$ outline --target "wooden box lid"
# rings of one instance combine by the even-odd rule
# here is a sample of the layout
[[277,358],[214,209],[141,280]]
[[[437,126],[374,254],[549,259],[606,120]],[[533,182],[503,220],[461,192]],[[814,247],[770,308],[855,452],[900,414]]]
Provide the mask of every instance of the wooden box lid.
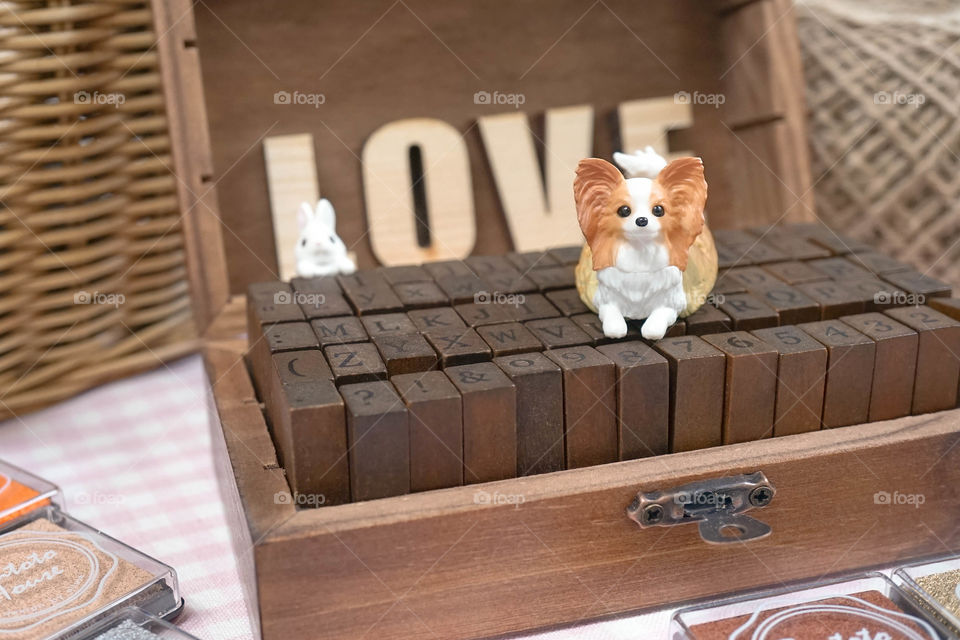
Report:
[[[361,268],[377,265],[365,210],[362,157],[365,143],[378,128],[401,119],[429,117],[451,126],[462,136],[468,155],[476,221],[474,253],[501,253],[515,248],[477,118],[517,111],[517,105],[477,103],[476,92],[522,95],[531,138],[517,141],[517,148],[535,148],[550,173],[550,154],[544,115],[548,110],[581,105],[593,108],[592,154],[602,157],[651,139],[665,149],[695,151],[705,159],[711,191],[708,213],[715,228],[812,217],[798,44],[789,0],[679,0],[639,5],[632,1],[540,0],[520,3],[392,1],[292,0],[279,4],[221,0],[194,6],[186,0],[154,3],[165,87],[188,244],[195,309],[202,327],[208,325],[230,295],[254,281],[276,278],[276,262],[262,142],[268,136],[308,133],[313,136],[320,192],[337,206],[339,235],[356,251]],[[668,107],[689,101],[693,125],[665,132],[662,120],[646,127],[617,120],[620,104],[657,97]],[[323,104],[277,104],[275,93],[323,94]]]

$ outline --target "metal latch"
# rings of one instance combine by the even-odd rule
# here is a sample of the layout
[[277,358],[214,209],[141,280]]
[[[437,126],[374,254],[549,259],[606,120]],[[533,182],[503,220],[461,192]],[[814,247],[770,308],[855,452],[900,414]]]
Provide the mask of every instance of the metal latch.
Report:
[[771,526],[744,514],[744,512],[769,505],[775,494],[775,489],[762,472],[747,474],[691,483],[665,491],[639,492],[627,509],[627,516],[642,528],[657,526],[670,526],[694,522],[698,522],[700,535],[704,541],[714,544],[723,544],[764,538],[772,532]]

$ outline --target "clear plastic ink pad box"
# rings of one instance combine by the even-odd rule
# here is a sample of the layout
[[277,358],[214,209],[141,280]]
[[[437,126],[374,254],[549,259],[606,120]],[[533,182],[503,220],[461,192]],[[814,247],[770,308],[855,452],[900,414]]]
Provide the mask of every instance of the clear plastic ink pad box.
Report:
[[62,494],[57,486],[30,473],[0,460],[0,524],[10,521],[34,509],[50,505],[62,506]]
[[894,574],[894,581],[905,592],[914,597],[918,605],[955,634],[960,637],[960,556],[910,565],[898,569]]
[[73,638],[125,607],[134,606],[163,619],[175,617],[183,607],[175,570],[51,507],[44,507],[33,511],[8,524],[0,535],[0,640],[47,640]]
[[678,611],[673,618],[672,637],[676,640],[776,640],[788,638],[793,640],[939,640],[946,637],[939,625],[928,619],[913,605],[910,598],[882,574],[868,574],[841,580],[734,597]]
[[193,636],[162,619],[151,615],[138,608],[131,607],[122,610],[102,623],[92,628],[82,636],[82,640],[198,640]]

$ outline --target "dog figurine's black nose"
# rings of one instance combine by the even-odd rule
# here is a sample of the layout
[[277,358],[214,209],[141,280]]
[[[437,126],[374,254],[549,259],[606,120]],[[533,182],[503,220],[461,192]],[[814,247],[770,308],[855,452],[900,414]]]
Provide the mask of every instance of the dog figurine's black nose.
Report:
[[641,227],[645,227],[648,223],[648,219],[645,217],[637,217],[636,222],[637,226]]

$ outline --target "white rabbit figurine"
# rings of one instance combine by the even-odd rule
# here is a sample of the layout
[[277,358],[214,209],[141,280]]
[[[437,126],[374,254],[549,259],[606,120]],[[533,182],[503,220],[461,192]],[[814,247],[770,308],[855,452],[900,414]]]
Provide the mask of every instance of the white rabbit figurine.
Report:
[[298,215],[300,233],[295,251],[298,275],[302,277],[313,277],[353,273],[357,270],[354,262],[348,257],[347,248],[336,232],[336,221],[334,209],[330,201],[324,198],[318,201],[314,211],[307,202],[301,203]]

